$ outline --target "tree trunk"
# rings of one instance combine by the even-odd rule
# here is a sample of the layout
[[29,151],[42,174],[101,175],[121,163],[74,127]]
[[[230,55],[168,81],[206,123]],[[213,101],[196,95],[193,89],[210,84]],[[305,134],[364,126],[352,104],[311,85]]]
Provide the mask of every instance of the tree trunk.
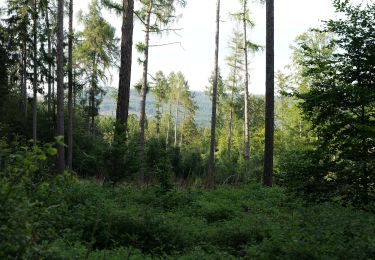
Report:
[[237,43],[236,45],[234,66],[233,79],[233,87],[231,95],[231,100],[230,109],[229,122],[228,135],[228,139],[227,150],[228,158],[230,161],[231,155],[231,149],[232,137],[233,119],[233,108],[234,94],[234,90],[237,86],[237,58],[238,52]]
[[176,114],[175,112],[176,116],[175,125],[174,140],[174,145],[176,148],[177,144],[177,140],[178,130],[179,112],[179,94],[178,92],[176,107]]
[[123,134],[126,130],[128,118],[129,110],[130,87],[131,81],[132,52],[133,40],[133,20],[134,4],[134,0],[123,0],[123,16],[122,27],[121,50],[121,61],[119,77],[118,104],[117,102],[116,120],[119,125],[115,134],[119,135]]
[[[232,133],[233,117],[233,111],[232,107],[230,108],[229,119],[228,135],[227,152],[228,157],[229,161],[231,157],[231,149],[232,137]],[[233,94],[232,92],[232,96],[233,97]],[[232,98],[232,100],[234,99]]]
[[181,126],[180,135],[180,147],[182,147],[183,139],[183,134],[182,129],[183,129],[186,116],[186,109],[184,109],[183,117]]
[[207,178],[207,184],[206,184],[208,188],[214,188],[214,181],[215,161],[215,157],[216,135],[216,110],[218,79],[218,69],[219,47],[219,43],[220,21],[220,0],[217,0],[216,19],[216,24],[215,47],[215,53],[214,76],[213,86],[212,107],[211,128],[210,149],[210,153],[208,169]]
[[47,97],[47,106],[48,116],[51,117],[52,110],[51,103],[51,92],[52,78],[51,80],[52,74],[52,53],[51,34],[49,16],[48,3],[47,5],[46,8],[46,15],[45,20],[46,18],[47,35],[47,39],[48,57],[48,76],[47,80],[48,84]]
[[161,102],[163,101],[159,100],[158,99],[156,107],[157,111],[156,126],[156,130],[157,136],[159,139],[160,133],[161,117],[161,104],[162,106]]
[[34,146],[36,146],[37,140],[37,86],[38,88],[37,83],[38,78],[37,71],[38,67],[37,66],[37,18],[38,20],[37,14],[38,10],[37,9],[37,0],[34,0],[33,27],[33,140]]
[[145,178],[145,167],[144,163],[146,159],[145,156],[145,131],[146,109],[146,98],[148,86],[148,67],[149,51],[150,29],[150,22],[152,6],[152,2],[151,0],[147,15],[146,22],[145,45],[145,49],[144,53],[145,57],[143,64],[143,76],[141,93],[140,108],[140,170],[139,181],[144,184]]
[[245,65],[245,69],[244,102],[244,109],[245,131],[245,152],[246,168],[247,173],[248,171],[249,164],[250,158],[250,144],[249,123],[249,82],[248,61],[248,57],[247,36],[247,23],[246,19],[247,7],[247,0],[243,0],[243,16],[244,38],[244,45]]
[[172,110],[171,105],[171,101],[169,101],[169,107],[168,122],[167,126],[166,139],[166,147],[168,147],[169,141],[169,136],[170,128],[171,120]]
[[91,119],[89,129],[91,136],[95,136],[95,96],[97,85],[97,66],[96,55],[94,55],[93,60],[93,71],[91,81],[91,85],[89,105],[91,113]]
[[73,154],[73,98],[73,63],[72,59],[73,45],[73,0],[69,0],[69,23],[68,46],[68,111],[69,115],[68,128],[68,165],[67,165],[69,170],[72,170]]
[[23,62],[22,81],[22,93],[24,109],[25,121],[27,120],[28,108],[28,104],[27,85],[27,58],[26,39],[24,39],[23,46],[23,59],[22,64]]
[[[64,140],[64,66],[64,60],[63,62],[64,57],[63,50],[64,34],[63,29],[64,15],[64,11],[63,0],[58,0],[57,13],[57,128],[56,135],[61,138],[62,143]],[[58,174],[64,174],[65,163],[64,146],[61,142],[57,146],[58,150],[57,159],[57,170]]]
[[272,186],[273,178],[273,161],[274,139],[274,0],[267,0],[266,3],[266,66],[266,100],[265,135],[265,144],[264,165],[264,169],[263,184],[270,187]]

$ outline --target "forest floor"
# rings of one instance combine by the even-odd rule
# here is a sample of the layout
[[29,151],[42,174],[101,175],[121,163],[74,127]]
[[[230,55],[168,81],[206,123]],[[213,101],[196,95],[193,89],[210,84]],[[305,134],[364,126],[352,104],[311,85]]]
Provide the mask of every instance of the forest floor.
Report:
[[[90,181],[81,181],[71,177],[58,177],[54,181],[33,188],[33,203],[26,214],[32,231],[33,250],[29,247],[25,251],[28,256],[50,259],[142,259],[146,258],[213,259],[236,259],[240,258],[261,259],[375,259],[375,218],[373,214],[343,207],[332,203],[316,204],[308,204],[288,194],[281,188],[264,188],[257,184],[252,184],[240,187],[220,187],[212,191],[206,191],[200,188],[184,189],[175,188],[169,191],[156,187],[138,188],[127,185],[116,187],[106,187]],[[8,212],[13,221],[18,221],[17,228],[25,220],[13,203],[13,211]]]

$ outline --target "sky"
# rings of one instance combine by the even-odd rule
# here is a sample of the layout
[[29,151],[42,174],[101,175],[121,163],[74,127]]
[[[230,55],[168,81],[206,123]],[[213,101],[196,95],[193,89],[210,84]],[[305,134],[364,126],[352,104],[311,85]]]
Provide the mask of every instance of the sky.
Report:
[[[189,82],[191,89],[199,91],[203,91],[208,84],[208,80],[214,67],[215,28],[216,0],[188,0],[185,9],[179,9],[178,14],[182,16],[171,28],[181,28],[177,35],[173,33],[161,37],[155,35],[151,37],[150,45],[178,42],[182,43],[160,47],[151,47],[149,54],[149,73],[154,75],[157,70],[162,70],[166,75],[173,71],[181,71]],[[275,70],[282,70],[289,62],[289,58],[291,54],[290,47],[296,37],[310,28],[321,26],[321,21],[336,17],[330,0],[275,0]],[[230,19],[229,14],[240,10],[239,0],[221,0],[220,46],[219,53],[219,64],[224,80],[228,74],[228,69],[225,63],[225,59],[229,54],[228,43],[231,37],[235,23]],[[250,92],[254,94],[265,94],[265,52],[261,52],[250,56]],[[261,45],[265,46],[265,7],[249,0],[249,8],[256,25],[249,33],[250,40]],[[132,86],[141,79],[142,67],[137,61],[141,54],[133,50]],[[121,38],[121,18],[107,11],[103,11],[105,17],[116,29],[117,38]],[[144,40],[144,33],[140,22],[136,22],[134,30],[134,43]],[[81,9],[85,14],[90,0],[74,0],[74,7],[76,14]],[[114,68],[111,70],[112,80],[109,85],[113,87],[118,87],[118,69]],[[75,28],[80,29],[77,20],[75,16]],[[3,6],[5,0],[0,0],[0,5]],[[120,64],[114,64],[115,68]]]
[[[203,91],[208,84],[208,79],[214,67],[215,28],[216,0],[187,0],[187,6],[178,12],[183,16],[171,27],[183,29],[176,36],[173,32],[164,37],[156,36],[151,37],[151,44],[160,44],[174,42],[181,42],[181,44],[172,45],[161,47],[150,48],[149,69],[150,74],[155,74],[156,71],[161,70],[167,75],[172,71],[179,71],[183,72],[193,90]],[[334,10],[329,0],[275,0],[275,67],[277,71],[289,63],[291,52],[289,47],[297,36],[312,27],[318,27],[322,21],[335,17]],[[220,36],[219,64],[224,80],[227,76],[228,71],[224,58],[229,55],[228,43],[231,37],[235,23],[230,19],[229,14],[240,10],[239,0],[222,0],[221,15]],[[265,52],[261,52],[250,57],[250,92],[254,94],[265,94]],[[265,46],[265,7],[249,0],[249,8],[256,25],[249,33],[250,40],[261,45]],[[133,55],[132,80],[133,84],[141,78],[143,68],[137,62],[139,55],[135,50]],[[137,22],[134,29],[134,43],[140,42],[145,38],[141,24]],[[113,14],[105,15],[117,30],[118,36],[120,38],[121,20]],[[88,0],[80,0],[75,9],[85,10]],[[117,71],[114,71],[114,78],[112,86],[116,87],[118,83]]]

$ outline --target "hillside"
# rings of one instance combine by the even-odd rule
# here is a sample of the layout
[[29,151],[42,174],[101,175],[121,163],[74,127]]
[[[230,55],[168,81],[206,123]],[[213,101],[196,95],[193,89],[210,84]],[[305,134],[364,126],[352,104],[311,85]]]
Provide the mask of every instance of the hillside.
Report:
[[[209,126],[211,110],[211,102],[208,96],[203,92],[193,91],[194,95],[194,100],[198,106],[198,109],[196,113],[196,121],[199,126]],[[113,88],[107,88],[106,91],[107,92],[100,107],[100,114],[107,116],[115,116],[116,110],[116,99],[117,89]],[[130,99],[130,113],[135,114],[139,114],[139,96],[136,90],[132,89]],[[155,97],[150,93],[147,97],[146,112],[148,116],[154,116],[156,112],[155,109]]]

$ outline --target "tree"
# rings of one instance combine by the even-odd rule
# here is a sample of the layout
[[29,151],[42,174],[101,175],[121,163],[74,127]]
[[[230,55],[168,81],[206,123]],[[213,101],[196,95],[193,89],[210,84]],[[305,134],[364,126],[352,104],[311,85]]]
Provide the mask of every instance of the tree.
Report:
[[140,10],[136,12],[137,16],[141,21],[145,28],[145,38],[144,42],[137,45],[137,48],[139,52],[143,53],[144,57],[143,61],[141,61],[143,68],[142,82],[140,104],[140,157],[141,161],[140,174],[140,181],[143,182],[144,176],[144,167],[143,163],[145,160],[145,131],[146,109],[146,97],[148,90],[148,64],[149,58],[150,36],[151,33],[155,33],[160,34],[166,31],[171,31],[167,27],[176,20],[175,14],[177,5],[181,6],[185,6],[185,0],[145,0],[141,2],[141,6]]
[[85,72],[89,83],[87,103],[87,113],[89,121],[89,132],[91,136],[95,136],[95,119],[99,111],[99,107],[104,90],[99,85],[100,82],[105,82],[108,78],[106,72],[116,60],[118,52],[116,44],[117,40],[115,37],[115,30],[102,16],[100,12],[100,6],[97,0],[93,0],[89,6],[89,11],[87,15],[81,15],[79,20],[83,23],[84,27],[83,31],[77,33],[77,34],[81,41],[76,50],[76,57],[80,66]]
[[37,0],[33,0],[33,15],[32,13],[33,20],[33,138],[34,146],[36,146],[37,140],[37,109],[38,103],[37,99],[38,87],[38,43],[37,39],[38,35],[38,5]]
[[348,193],[348,187],[356,192],[350,193],[350,199],[356,202],[368,203],[375,179],[374,172],[374,154],[375,141],[374,137],[375,115],[374,102],[375,104],[374,88],[375,33],[374,18],[375,4],[371,4],[354,6],[346,1],[333,1],[337,11],[343,18],[326,22],[324,29],[317,32],[321,34],[333,35],[318,44],[307,37],[300,37],[298,43],[301,55],[298,61],[308,85],[306,90],[297,91],[297,97],[303,100],[301,107],[306,117],[311,120],[313,128],[319,137],[319,151],[327,155],[327,166],[333,163],[335,167],[327,169],[327,175],[333,176],[341,193]]
[[20,67],[19,76],[14,74],[18,73],[16,68],[8,71],[12,79],[20,78],[19,87],[20,85],[21,100],[21,107],[23,107],[25,122],[26,122],[28,114],[28,95],[27,90],[28,70],[28,66],[32,57],[32,48],[33,39],[29,36],[32,35],[30,31],[34,10],[32,2],[29,0],[23,0],[13,1],[7,0],[7,15],[6,24],[9,31],[9,35],[7,35],[7,41],[8,51],[11,53],[10,58],[12,65]]
[[273,167],[274,133],[274,0],[267,0],[266,3],[266,70],[266,100],[265,135],[264,169],[263,184],[266,186],[272,186]]
[[58,144],[57,163],[57,170],[58,174],[63,174],[65,166],[65,151],[63,142],[64,140],[64,66],[64,56],[63,49],[64,35],[63,31],[64,15],[64,11],[63,0],[58,0],[57,13],[57,75],[57,129],[56,133],[57,137],[61,139]]
[[[118,103],[117,102],[116,119],[118,124],[122,125],[122,129],[126,129],[128,119],[129,109],[130,88],[131,78],[132,55],[133,35],[133,22],[134,4],[134,0],[123,0],[123,8],[122,12],[123,18],[122,25],[121,48],[121,59],[119,80]],[[121,135],[124,132],[120,130],[117,134]]]
[[[248,40],[248,28],[252,28],[256,25],[253,22],[250,17],[250,13],[248,7],[248,0],[240,0],[240,2],[242,9],[239,13],[231,14],[237,21],[242,23],[243,28],[242,37],[243,43],[241,49],[243,50],[244,58],[244,119],[244,143],[245,149],[246,171],[250,170],[249,169],[250,155],[250,130],[249,107],[249,70],[248,66],[249,60],[248,61],[249,52],[255,52],[260,50],[262,47]],[[261,3],[264,0],[260,0]]]
[[68,119],[69,117],[68,124],[68,168],[72,171],[73,155],[73,122],[74,118],[73,95],[73,41],[73,0],[69,0],[69,23],[68,46]]
[[232,38],[229,44],[229,47],[232,53],[226,59],[228,65],[230,69],[230,73],[228,77],[226,86],[228,94],[228,97],[226,101],[228,109],[228,114],[227,118],[228,124],[227,152],[228,159],[232,158],[231,157],[232,131],[233,133],[233,116],[235,108],[235,100],[239,97],[240,93],[240,89],[242,82],[241,72],[243,71],[244,61],[244,56],[241,51],[243,44],[243,36],[238,30],[234,30]]
[[155,103],[156,109],[156,116],[155,114],[156,122],[156,133],[159,138],[160,132],[161,121],[162,115],[162,110],[164,102],[166,99],[169,88],[168,82],[163,72],[162,71],[158,71],[155,75],[154,81],[154,85],[152,89],[152,91],[154,95],[156,100],[156,105]]
[[219,68],[218,62],[219,56],[219,44],[220,22],[220,0],[217,0],[216,17],[216,23],[215,46],[215,56],[214,73],[215,73],[213,85],[212,105],[211,126],[210,149],[210,154],[208,167],[207,178],[207,188],[214,188],[214,182],[215,160],[215,153],[216,139],[215,141],[216,133],[216,108],[218,80]]

